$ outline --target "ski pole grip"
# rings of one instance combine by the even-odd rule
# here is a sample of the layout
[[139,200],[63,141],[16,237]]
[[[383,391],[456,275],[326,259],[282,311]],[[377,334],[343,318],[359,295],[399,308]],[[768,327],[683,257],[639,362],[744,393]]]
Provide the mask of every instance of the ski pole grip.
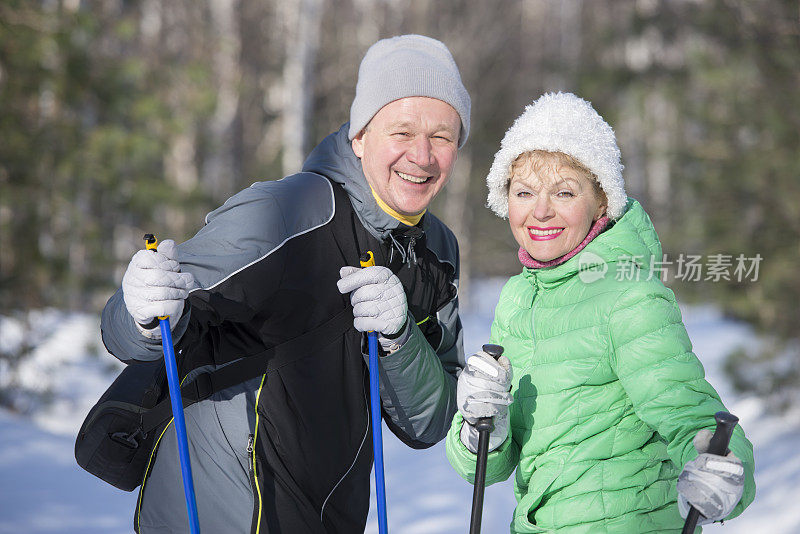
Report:
[[[483,432],[490,433],[494,430],[494,423],[492,417],[484,417],[477,420],[474,426],[479,433]],[[502,346],[494,344],[484,344],[481,349],[497,361],[503,353],[504,349]]]
[[[143,238],[145,242],[146,249],[152,251],[157,251],[158,241],[154,234],[146,233]],[[159,316],[158,319],[161,320],[165,320],[169,318],[169,316]]]
[[[370,250],[365,252],[361,255],[359,259],[360,265],[363,268],[371,266],[375,266],[374,253]],[[373,336],[377,339],[376,335],[373,331],[369,331],[367,336]]]
[[505,349],[502,346],[494,344],[484,344],[481,349],[488,354],[497,361],[502,355]]
[[360,265],[362,268],[371,266],[375,266],[374,255],[372,251],[367,251],[361,255],[360,260]]
[[714,433],[710,441],[709,446],[708,453],[723,456],[727,455],[729,451],[728,446],[734,429],[739,420],[735,415],[725,411],[720,411],[715,414],[716,428]]
[[152,233],[148,233],[144,235],[145,246],[147,250],[153,250],[153,251],[157,250],[158,242],[157,238]]

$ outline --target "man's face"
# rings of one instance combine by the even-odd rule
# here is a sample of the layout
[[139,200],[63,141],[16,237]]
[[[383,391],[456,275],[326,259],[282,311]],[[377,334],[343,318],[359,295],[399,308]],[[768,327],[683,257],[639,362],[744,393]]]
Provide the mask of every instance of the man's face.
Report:
[[352,141],[353,151],[361,160],[364,174],[373,191],[391,208],[400,214],[410,216],[422,213],[447,182],[456,160],[461,124],[460,117],[453,107],[443,101],[426,97],[407,97],[392,102],[381,108],[365,128]]

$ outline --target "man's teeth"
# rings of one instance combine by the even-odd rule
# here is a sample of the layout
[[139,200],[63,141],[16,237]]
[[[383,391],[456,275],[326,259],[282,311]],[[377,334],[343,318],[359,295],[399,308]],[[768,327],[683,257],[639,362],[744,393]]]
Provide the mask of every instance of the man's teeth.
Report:
[[401,171],[394,171],[403,179],[415,183],[422,183],[426,182],[429,177],[419,177],[400,172]]
[[538,230],[531,228],[529,228],[530,233],[534,235],[541,236],[551,235],[556,234],[562,231],[564,229],[562,228],[553,229],[545,230]]

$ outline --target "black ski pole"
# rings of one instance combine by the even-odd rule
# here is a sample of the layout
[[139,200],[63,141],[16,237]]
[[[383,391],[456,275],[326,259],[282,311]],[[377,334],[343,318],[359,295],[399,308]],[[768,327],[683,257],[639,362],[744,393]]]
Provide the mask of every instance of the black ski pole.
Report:
[[[479,431],[479,437],[476,466],[471,518],[470,527],[470,534],[480,534],[487,462],[489,442],[490,435],[494,428],[494,421],[492,417],[479,418],[474,427]],[[496,360],[503,354],[503,347],[499,345],[489,344],[482,345],[482,350],[491,356]]]
[[[726,456],[729,451],[728,446],[734,429],[739,420],[735,415],[725,411],[720,411],[715,414],[716,428],[709,445],[708,453],[722,456]],[[689,511],[681,534],[693,534],[700,516],[700,512],[693,505]]]

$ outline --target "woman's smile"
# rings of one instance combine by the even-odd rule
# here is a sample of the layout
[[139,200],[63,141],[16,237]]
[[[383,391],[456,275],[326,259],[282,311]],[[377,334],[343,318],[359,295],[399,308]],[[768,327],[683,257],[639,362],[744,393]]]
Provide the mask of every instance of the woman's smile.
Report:
[[532,240],[537,241],[542,241],[554,239],[560,236],[566,228],[562,227],[550,227],[544,228],[533,226],[529,226],[528,229],[529,234]]

